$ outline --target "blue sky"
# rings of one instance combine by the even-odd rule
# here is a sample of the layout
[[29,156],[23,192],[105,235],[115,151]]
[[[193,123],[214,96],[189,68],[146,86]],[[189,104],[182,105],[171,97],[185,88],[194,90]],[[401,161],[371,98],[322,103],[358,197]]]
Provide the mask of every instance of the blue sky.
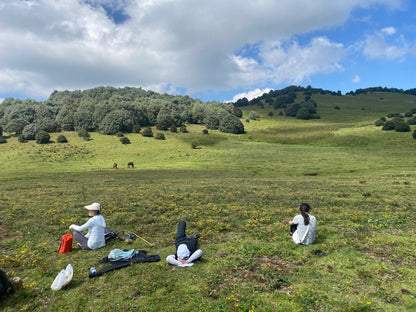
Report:
[[414,71],[416,63],[416,1],[404,0],[351,0],[345,1],[323,0],[212,0],[208,1],[192,0],[2,0],[0,6],[0,100],[7,97],[44,100],[55,90],[83,90],[99,86],[138,87],[162,93],[187,95],[207,101],[234,101],[242,97],[253,98],[272,89],[280,89],[290,85],[311,86],[345,93],[360,88],[379,86],[406,89],[416,88]]

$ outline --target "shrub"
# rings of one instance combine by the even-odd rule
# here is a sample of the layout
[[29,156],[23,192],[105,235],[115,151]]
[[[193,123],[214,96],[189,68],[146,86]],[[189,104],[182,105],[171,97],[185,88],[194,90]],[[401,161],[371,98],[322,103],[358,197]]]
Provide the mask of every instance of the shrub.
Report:
[[416,125],[416,118],[412,118],[408,120],[407,119],[407,124],[410,125]]
[[142,132],[142,136],[147,137],[153,137],[153,133],[151,128],[150,127],[146,127]]
[[131,143],[129,139],[128,138],[123,136],[123,137],[120,138],[120,142],[123,144],[130,144]]
[[414,130],[412,134],[413,138],[416,139],[416,130]]
[[176,125],[171,125],[169,129],[171,132],[176,133],[177,132],[177,128]]
[[260,116],[254,111],[250,111],[248,117],[249,119],[254,120],[258,119]]
[[133,132],[134,133],[140,133],[141,129],[140,125],[136,124],[134,125],[133,126],[133,130],[132,128]]
[[182,125],[180,128],[180,132],[185,133],[189,132],[188,131],[185,125]]
[[375,126],[383,126],[385,122],[383,120],[379,119],[380,120],[375,121]]
[[68,142],[67,138],[63,135],[59,135],[57,138],[57,142],[60,143],[66,143]]
[[406,112],[404,115],[404,117],[412,117],[413,116],[412,112]]
[[161,140],[165,140],[165,137],[163,133],[156,133],[155,138],[156,139]]
[[3,129],[0,125],[0,138],[3,134]]
[[202,132],[202,133],[206,135],[209,134],[209,133],[207,129],[203,129]]
[[118,137],[122,137],[125,135],[121,132],[117,132],[116,135]]
[[388,116],[386,117],[391,118],[396,117],[400,117],[400,113],[390,113],[386,115]]
[[273,116],[273,112],[271,110],[268,114],[268,116],[272,117]]
[[402,120],[399,121],[401,122],[397,121],[395,124],[395,131],[398,132],[409,132],[411,130],[409,125],[405,122]]
[[336,110],[340,110],[340,108],[337,104],[334,108]]
[[40,144],[45,144],[49,143],[50,137],[49,133],[45,131],[42,130],[37,133],[35,138],[37,143]]
[[387,131],[394,130],[395,128],[395,123],[392,121],[387,121],[384,125],[382,129],[383,131]]
[[27,142],[26,141],[26,140],[23,134],[20,134],[18,138],[18,142],[23,143]]
[[387,121],[386,117],[382,117],[379,119],[385,122]]
[[31,123],[24,127],[22,134],[21,134],[24,140],[35,140],[35,138],[36,134],[39,130],[36,124],[35,123]]
[[0,137],[0,144],[2,144],[7,143],[7,139],[3,137]]
[[86,129],[82,129],[78,132],[78,136],[82,138],[87,141],[90,139],[90,135]]

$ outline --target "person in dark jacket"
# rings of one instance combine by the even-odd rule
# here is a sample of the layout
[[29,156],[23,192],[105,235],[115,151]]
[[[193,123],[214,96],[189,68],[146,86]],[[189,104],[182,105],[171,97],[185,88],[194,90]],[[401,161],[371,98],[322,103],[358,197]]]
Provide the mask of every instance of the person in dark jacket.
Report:
[[197,238],[195,235],[186,236],[186,222],[182,220],[179,222],[176,235],[175,242],[176,251],[175,255],[169,255],[165,260],[170,264],[179,266],[184,267],[193,265],[193,262],[201,257],[203,253],[201,249],[198,249],[198,245]]

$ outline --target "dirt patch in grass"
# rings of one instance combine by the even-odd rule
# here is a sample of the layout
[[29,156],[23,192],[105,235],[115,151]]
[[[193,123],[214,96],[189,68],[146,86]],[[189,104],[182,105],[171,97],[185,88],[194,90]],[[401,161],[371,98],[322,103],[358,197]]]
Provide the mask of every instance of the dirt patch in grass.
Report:
[[289,274],[293,273],[294,267],[294,265],[285,260],[284,260],[279,257],[275,255],[276,256],[267,256],[257,257],[253,259],[261,266],[268,266],[278,271],[282,274]]
[[5,225],[0,224],[0,238],[1,236],[2,240],[7,240],[15,237],[18,235],[15,235],[11,234]]

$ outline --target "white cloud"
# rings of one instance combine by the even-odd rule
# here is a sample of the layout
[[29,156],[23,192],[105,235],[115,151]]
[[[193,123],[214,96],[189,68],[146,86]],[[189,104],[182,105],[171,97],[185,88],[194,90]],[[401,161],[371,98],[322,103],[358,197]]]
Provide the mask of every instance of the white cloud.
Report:
[[235,75],[235,84],[252,84],[256,82],[263,82],[271,81],[276,84],[285,83],[283,82],[297,84],[303,81],[308,77],[315,74],[342,71],[343,67],[339,63],[346,53],[344,46],[338,43],[332,42],[327,37],[319,37],[313,38],[308,46],[300,46],[296,41],[286,45],[280,41],[274,42],[266,42],[259,47],[260,51],[258,55],[259,61],[247,57],[235,56],[234,59],[240,70]]
[[249,101],[271,91],[273,89],[268,88],[260,90],[258,88],[247,92],[243,92],[238,94],[234,96],[231,102],[236,102],[238,99],[247,98]]
[[410,47],[409,49],[409,45],[403,36],[394,37],[389,39],[385,36],[387,35],[390,37],[396,33],[396,31],[391,29],[386,31],[386,27],[383,30],[367,36],[363,44],[363,51],[364,55],[370,59],[397,59],[401,61],[404,60],[405,56],[412,52]]
[[[395,7],[401,4],[401,0],[356,0],[344,1],[322,0],[287,0],[283,1],[265,0],[243,2],[236,0],[216,0],[206,1],[182,0],[3,0],[0,6],[0,93],[16,92],[30,96],[47,96],[55,89],[84,89],[100,85],[125,86],[158,86],[167,90],[186,90],[191,93],[207,90],[225,90],[251,86],[259,82],[281,83],[285,81],[300,82],[315,74],[342,70],[341,61],[344,54],[343,46],[324,37],[314,38],[307,46],[292,40],[294,35],[306,33],[344,24],[353,9],[379,4]],[[117,25],[109,15],[108,8],[122,12],[131,18]],[[259,45],[259,50],[247,55],[235,53],[245,46]]]
[[357,75],[355,76],[354,77],[352,80],[353,83],[359,83],[360,81],[360,77]]
[[393,27],[387,27],[385,28],[384,28],[380,31],[383,33],[387,35],[394,35],[396,33],[396,29]]

